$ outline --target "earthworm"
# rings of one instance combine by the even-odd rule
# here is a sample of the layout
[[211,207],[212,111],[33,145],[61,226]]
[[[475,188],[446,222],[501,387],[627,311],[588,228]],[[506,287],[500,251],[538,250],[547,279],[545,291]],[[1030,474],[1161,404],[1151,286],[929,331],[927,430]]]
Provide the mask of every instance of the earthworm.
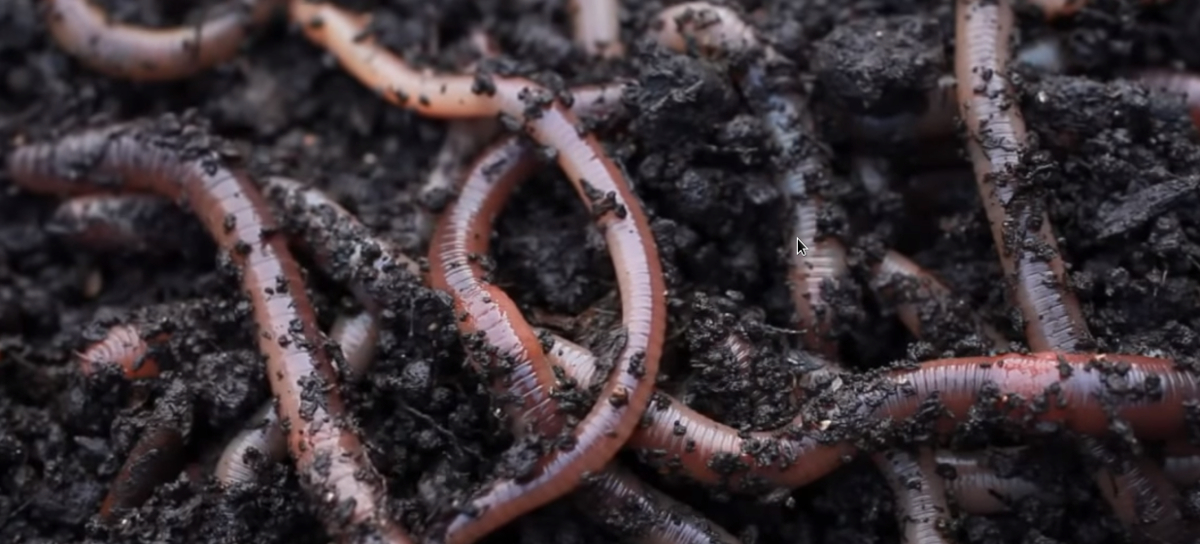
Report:
[[884,143],[933,140],[953,135],[958,112],[956,96],[956,82],[953,76],[948,75],[939,78],[936,86],[927,92],[924,111],[918,112],[905,112],[888,116],[848,115],[849,136],[853,139],[867,143]]
[[1159,69],[1142,71],[1135,77],[1148,87],[1162,90],[1169,93],[1182,94],[1194,125],[1200,128],[1200,76],[1191,73],[1170,71]]
[[1168,445],[1167,456],[1164,463],[1164,471],[1169,479],[1178,486],[1190,487],[1200,483],[1200,451],[1195,447],[1176,443]]
[[1010,282],[1010,291],[1025,321],[1025,336],[1032,351],[1073,350],[1090,347],[1091,341],[1079,304],[1067,283],[1065,265],[1048,217],[1043,208],[1018,193],[1022,175],[1022,155],[1027,147],[1026,127],[1009,82],[1009,46],[1013,25],[1012,0],[962,0],[956,10],[956,74],[959,107],[967,128],[967,142],[981,195],[1004,272]]
[[[1008,510],[1012,502],[1037,493],[1039,489],[1033,481],[1017,476],[1004,476],[991,465],[997,456],[1014,457],[1019,451],[1016,447],[997,451],[989,451],[965,453],[940,450],[935,454],[939,472],[949,472],[945,479],[945,486],[949,496],[953,498],[956,504],[965,511],[973,514],[982,515],[998,513]],[[1046,498],[1054,499],[1053,495]]]
[[[955,297],[951,290],[935,276],[898,252],[889,250],[881,261],[872,267],[870,284],[878,295],[894,307],[901,322],[916,337],[921,338],[925,326],[965,326],[973,333],[988,341],[998,350],[1007,349],[1008,341],[1003,335]],[[956,319],[955,314],[966,319]]]
[[158,197],[147,195],[89,195],[69,199],[60,205],[45,225],[46,231],[93,250],[110,251],[133,251],[137,252],[154,251],[173,244],[167,242],[169,236],[177,236],[180,232],[189,230],[193,225],[187,222],[172,205]]
[[915,455],[901,450],[892,450],[872,456],[874,463],[879,467],[894,495],[897,502],[896,513],[899,525],[903,530],[905,544],[946,544],[951,541],[942,534],[949,529],[948,517],[949,512],[943,478],[936,473],[936,464],[932,450],[921,447]]
[[142,327],[131,323],[116,325],[110,329],[102,340],[94,343],[77,356],[83,374],[89,376],[94,374],[102,368],[111,367],[119,368],[127,380],[138,380],[156,377],[160,370],[157,362],[149,353],[152,344],[158,344],[166,341],[170,335],[160,332],[152,333],[149,339],[143,337]]
[[[287,437],[280,425],[273,403],[267,402],[250,419],[246,426],[226,445],[214,469],[214,476],[218,482],[225,486],[254,481],[258,474],[257,463],[276,463],[282,461],[287,453]],[[353,377],[360,376],[374,359],[379,332],[378,320],[372,312],[364,311],[351,315],[340,315],[331,329],[330,340],[340,346],[346,366],[346,375]]]
[[[618,276],[622,301],[625,344],[594,408],[578,425],[574,447],[552,453],[529,483],[505,480],[474,503],[481,515],[459,514],[448,527],[445,541],[458,544],[471,543],[498,526],[575,488],[585,472],[594,472],[604,467],[636,427],[651,394],[665,327],[664,291],[660,266],[646,220],[639,207],[629,206],[634,197],[609,166],[582,181],[581,194],[600,220]],[[491,224],[510,193],[534,166],[531,156],[519,139],[511,136],[487,151],[471,170],[455,203],[442,215],[430,249],[431,285],[453,295],[460,328],[476,365],[490,373],[504,367],[507,377],[499,383],[505,398],[516,399],[520,404],[507,407],[511,417],[551,439],[564,430],[565,419],[551,395],[557,383],[539,340],[507,294],[484,280],[486,273],[477,256],[487,254]],[[582,170],[574,171],[574,180]]]
[[576,493],[574,499],[580,506],[580,511],[595,521],[608,526],[616,525],[627,526],[632,522],[634,534],[626,536],[628,542],[635,544],[741,544],[738,539],[685,504],[650,486],[627,470],[614,463],[597,476],[585,482]]
[[1092,471],[1102,495],[1111,506],[1116,516],[1126,527],[1140,536],[1159,542],[1178,544],[1191,543],[1194,539],[1178,507],[1181,498],[1160,468],[1144,457],[1129,459],[1115,457],[1097,439],[1085,438],[1084,445],[1085,451],[1102,465]]
[[[828,234],[818,222],[826,206],[816,189],[832,175],[823,147],[814,139],[815,125],[807,109],[804,97],[771,89],[765,73],[766,66],[761,63],[750,68],[740,81],[743,92],[749,95],[777,149],[776,166],[780,187],[791,200],[791,226],[785,238],[786,248],[793,245],[793,238],[800,238],[808,247],[806,254],[790,255],[789,284],[806,348],[831,359],[837,359],[838,349],[836,338],[831,336],[833,311],[824,296],[824,290],[834,287],[848,272],[843,243]],[[697,45],[701,53],[708,56],[731,55],[757,50],[765,54],[764,63],[774,62],[778,57],[773,48],[763,45],[752,28],[730,9],[702,2],[691,2],[666,8],[658,14],[656,39],[659,45],[677,53],[687,52],[689,45]]]
[[620,36],[620,0],[570,0],[568,8],[573,24],[573,35],[576,42],[584,48],[588,55],[606,58],[615,58],[624,56],[625,48]]
[[[153,121],[128,123],[77,132],[55,142],[21,146],[8,157],[8,169],[14,182],[32,192],[67,194],[113,191],[155,193],[188,206],[238,268],[260,332],[255,335],[267,363],[267,372],[280,416],[289,429],[289,448],[308,491],[322,504],[327,528],[334,537],[371,533],[382,542],[407,543],[411,540],[391,519],[384,501],[384,485],[371,465],[359,436],[345,423],[348,416],[316,320],[299,267],[279,233],[267,202],[242,169],[225,165],[233,153],[223,150],[205,128],[169,114]],[[320,391],[321,402],[304,401],[309,391]]]
[[[525,79],[476,75],[425,77],[375,42],[367,31],[369,18],[343,11],[330,4],[292,0],[290,17],[301,26],[310,40],[331,52],[350,74],[391,102],[424,115],[440,118],[484,117],[498,115],[519,122],[533,139],[554,150],[559,165],[603,231],[617,275],[622,301],[625,342],[613,365],[613,370],[590,413],[578,424],[573,448],[551,452],[537,475],[522,483],[508,478],[498,480],[452,518],[434,538],[450,544],[469,544],[517,517],[573,490],[586,472],[594,472],[608,463],[633,431],[649,401],[657,374],[665,326],[665,290],[658,254],[645,214],[623,175],[592,134],[582,134],[576,116],[542,88]],[[513,349],[518,376],[527,363],[540,368],[534,376],[544,376],[544,355],[539,345],[505,344]],[[470,296],[486,305],[489,291],[476,289]],[[505,177],[472,172],[471,177],[490,179]],[[464,194],[455,210],[472,205]],[[461,274],[469,269],[461,262],[454,262]],[[457,212],[450,210],[443,217],[442,225]],[[432,255],[440,253],[436,234]],[[435,275],[449,272],[434,264]],[[461,314],[464,299],[455,301]],[[473,320],[460,326],[475,327]]]
[[[1040,8],[1047,19],[1053,19],[1074,14],[1081,10],[1085,5],[1089,3],[1089,0],[1030,0],[1030,3]],[[1164,2],[1168,0],[1141,0],[1143,5],[1150,5]]]
[[246,39],[249,28],[266,22],[283,0],[232,0],[220,6],[217,12],[199,24],[165,29],[154,29],[112,22],[107,14],[88,0],[42,0],[46,11],[46,22],[53,37],[60,47],[92,69],[114,77],[145,81],[163,81],[183,79],[232,58]]
[[101,506],[100,519],[110,524],[122,511],[139,506],[149,498],[158,485],[178,475],[184,464],[183,453],[192,422],[192,411],[183,381],[177,379],[169,385],[167,390],[157,402],[149,418],[149,423],[131,450],[113,482]]

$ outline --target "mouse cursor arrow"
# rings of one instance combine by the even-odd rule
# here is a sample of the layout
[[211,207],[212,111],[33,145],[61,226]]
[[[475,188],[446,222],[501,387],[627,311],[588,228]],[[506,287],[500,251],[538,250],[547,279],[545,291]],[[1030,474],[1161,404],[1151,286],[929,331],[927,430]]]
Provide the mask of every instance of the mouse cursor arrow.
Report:
[[802,256],[807,256],[807,252],[808,248],[806,246],[800,238],[796,238],[796,254]]

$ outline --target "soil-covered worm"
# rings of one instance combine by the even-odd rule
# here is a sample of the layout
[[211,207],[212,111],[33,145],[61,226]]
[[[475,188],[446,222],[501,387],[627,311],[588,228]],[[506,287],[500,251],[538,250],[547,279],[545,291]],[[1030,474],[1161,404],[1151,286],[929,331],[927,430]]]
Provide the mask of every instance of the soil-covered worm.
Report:
[[113,77],[145,81],[164,81],[182,79],[226,61],[236,55],[252,27],[267,22],[285,0],[232,0],[218,6],[201,21],[193,25],[164,29],[153,29],[113,22],[109,16],[89,0],[41,0],[46,14],[46,22],[53,37],[60,47],[92,69]]
[[1011,294],[1025,322],[1025,337],[1032,351],[1089,349],[1092,343],[1080,306],[1067,281],[1066,267],[1044,206],[1029,200],[1033,197],[1023,178],[1023,155],[1028,146],[1026,127],[1009,82],[1009,58],[1014,16],[1010,0],[958,0],[956,11],[956,36],[955,69],[959,107],[967,128],[967,144],[994,241]]
[[1145,457],[1132,458],[1116,456],[1098,439],[1084,437],[1083,448],[1087,456],[1100,465],[1093,470],[1093,476],[1105,500],[1112,508],[1117,518],[1138,538],[1166,544],[1193,544],[1198,531],[1183,516],[1179,507],[1182,499],[1161,468]]
[[805,348],[835,360],[838,353],[836,338],[831,337],[833,312],[823,292],[836,286],[848,271],[844,246],[840,240],[831,236],[818,220],[827,206],[817,191],[831,180],[831,171],[823,146],[815,139],[815,128],[804,98],[796,94],[776,91],[768,80],[767,66],[780,58],[773,48],[763,45],[752,28],[730,9],[703,2],[690,2],[665,9],[657,16],[655,37],[660,46],[680,54],[695,49],[708,56],[737,55],[758,52],[763,56],[741,76],[738,83],[762,120],[776,149],[775,166],[780,188],[791,200],[791,224],[784,237],[785,247],[792,247],[794,238],[800,238],[808,247],[806,253],[789,256],[789,284]]
[[183,233],[202,233],[194,222],[160,197],[149,195],[88,195],[73,198],[63,202],[45,224],[46,231],[79,246],[98,251],[118,251],[139,253],[165,251],[169,248],[178,249],[174,243]]
[[[1038,493],[1038,487],[1033,481],[1019,476],[1009,475],[996,468],[998,457],[1015,458],[1021,451],[1017,448],[966,453],[961,452],[937,451],[936,458],[939,474],[944,474],[946,492],[962,510],[973,514],[982,515],[1000,513],[1008,510],[1015,501]],[[1055,500],[1055,496],[1046,496],[1050,500]]]
[[[167,354],[160,349],[179,328],[181,316],[204,317],[210,302],[202,299],[175,301],[143,307],[134,311],[126,318],[115,324],[100,322],[96,325],[110,325],[100,338],[86,338],[94,341],[75,355],[84,376],[91,376],[109,368],[119,370],[127,380],[138,380],[156,377],[163,368],[161,358]],[[86,330],[84,337],[90,336]],[[117,222],[124,221],[116,217]]]
[[189,401],[187,389],[184,380],[175,380],[168,387],[163,396],[158,399],[137,441],[129,452],[124,463],[113,481],[100,509],[100,519],[106,523],[114,522],[125,510],[138,507],[150,497],[158,485],[178,475],[184,464],[184,452],[192,423],[192,407]]
[[1007,349],[1009,341],[977,313],[957,300],[951,290],[934,275],[903,255],[891,249],[885,255],[871,270],[870,285],[880,298],[895,309],[898,318],[914,337],[921,338],[926,326],[939,326],[962,327],[965,334],[976,334],[999,350]]
[[[470,544],[504,524],[575,489],[585,473],[597,471],[607,464],[631,435],[650,399],[658,371],[666,320],[665,287],[657,248],[644,211],[624,175],[593,135],[583,133],[579,121],[558,96],[526,79],[483,75],[425,76],[377,43],[370,35],[367,17],[347,12],[327,3],[292,0],[290,14],[311,41],[329,51],[351,75],[394,104],[434,118],[496,117],[512,122],[539,143],[552,149],[559,165],[591,213],[607,242],[621,293],[625,343],[613,362],[613,371],[588,415],[578,424],[571,449],[556,449],[541,465],[539,472],[527,480],[499,479],[433,531],[432,539],[450,544]],[[498,354],[492,364],[499,364],[511,356],[523,361],[545,359],[540,347],[521,345],[515,353]]]
[[937,472],[936,462],[932,449],[920,448],[914,454],[898,449],[876,454],[871,457],[881,471],[897,502],[896,513],[899,525],[903,530],[905,544],[948,544],[952,541],[944,534],[950,530],[949,513],[943,479]]
[[[193,212],[241,272],[241,279],[259,330],[257,338],[280,415],[289,428],[289,449],[308,492],[320,503],[328,532],[338,538],[368,534],[384,542],[409,543],[411,538],[394,521],[386,505],[384,483],[369,461],[361,440],[346,420],[349,416],[337,385],[337,376],[330,363],[324,335],[318,330],[314,310],[305,288],[300,268],[291,254],[266,201],[242,169],[227,164],[232,158],[202,124],[167,114],[155,119],[80,131],[53,142],[20,146],[7,158],[10,175],[17,184],[33,192],[72,195],[102,192],[154,193],[175,200]],[[321,391],[321,403],[303,401],[307,391]]]
[[[287,438],[279,422],[277,413],[272,403],[266,403],[254,414],[243,428],[226,445],[214,469],[214,476],[218,483],[227,486],[254,481],[260,473],[260,467],[282,461],[287,455]],[[357,313],[339,316],[330,332],[330,340],[340,347],[345,365],[345,374],[354,377],[361,376],[373,360],[376,351],[379,334],[378,320],[373,312],[365,311]]]
[[1171,71],[1159,69],[1147,70],[1137,74],[1136,79],[1151,88],[1182,95],[1194,125],[1200,128],[1200,76],[1193,73]]

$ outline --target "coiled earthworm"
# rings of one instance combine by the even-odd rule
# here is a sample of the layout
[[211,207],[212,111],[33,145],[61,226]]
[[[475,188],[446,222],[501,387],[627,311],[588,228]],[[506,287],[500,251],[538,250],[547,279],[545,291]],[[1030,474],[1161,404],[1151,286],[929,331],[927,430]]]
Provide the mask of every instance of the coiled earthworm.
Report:
[[943,327],[967,327],[966,334],[975,333],[992,344],[998,350],[1007,349],[1008,341],[1000,332],[982,319],[979,315],[956,298],[950,289],[936,277],[900,253],[889,249],[881,261],[872,267],[870,284],[877,294],[895,309],[900,320],[915,337],[922,338],[926,326]]
[[914,454],[899,449],[873,455],[872,459],[879,468],[897,500],[896,513],[899,525],[903,529],[905,544],[946,544],[950,541],[942,534],[949,530],[948,509],[943,480],[936,472],[936,464],[932,450],[921,448]]
[[[994,468],[994,462],[997,457],[1014,457],[1020,453],[1020,449],[1010,448],[997,451],[993,450],[968,453],[941,451],[936,452],[936,462],[940,473],[949,473],[945,478],[945,486],[948,494],[962,510],[973,514],[982,515],[998,513],[1008,510],[1013,502],[1025,497],[1037,494],[1038,488],[1034,482],[1018,476],[1006,476]],[[1052,495],[1046,499],[1055,499]]]
[[[473,503],[479,515],[470,512],[457,516],[447,527],[446,541],[455,544],[470,543],[510,520],[575,488],[585,472],[594,472],[604,467],[634,430],[652,394],[665,328],[665,291],[656,249],[643,212],[611,162],[582,170],[567,161],[570,176],[604,232],[617,273],[622,302],[625,343],[592,411],[577,426],[573,447],[552,453],[543,463],[539,473],[527,483],[505,480]],[[487,151],[471,170],[457,200],[441,217],[430,251],[431,284],[453,295],[461,331],[476,364],[487,370],[508,369],[503,386],[521,405],[508,407],[513,417],[535,428],[538,434],[551,439],[564,429],[565,415],[558,413],[557,403],[550,397],[557,384],[540,343],[510,298],[501,290],[487,283],[477,256],[486,255],[492,222],[509,194],[534,166],[525,147],[513,136]],[[596,174],[580,176],[587,170]]]
[[[214,477],[221,484],[226,486],[254,481],[259,472],[257,465],[281,462],[287,454],[287,441],[273,404],[268,402],[257,411],[239,433],[234,436],[225,447],[214,469]],[[330,332],[330,339],[340,347],[346,366],[346,375],[354,377],[361,375],[373,360],[377,345],[379,330],[378,320],[372,312],[365,311],[354,314],[338,316]]]
[[[675,5],[661,10],[652,26],[653,35],[659,45],[678,54],[692,50],[701,55],[710,57],[742,54],[759,48],[762,44],[753,28],[749,25],[732,9],[702,1],[694,1]],[[780,60],[778,54],[769,46],[761,49],[770,61]]]
[[139,506],[149,498],[158,485],[176,476],[184,465],[183,453],[192,424],[192,410],[183,381],[177,380],[171,383],[162,397],[158,399],[149,418],[149,423],[127,456],[125,461],[113,482],[101,506],[100,519],[110,524],[122,511]]
[[113,77],[147,81],[165,81],[185,78],[232,58],[244,42],[250,27],[265,23],[281,4],[283,0],[232,0],[220,6],[217,12],[198,24],[167,29],[152,29],[112,22],[107,14],[88,0],[42,0],[46,11],[47,26],[60,47],[89,67]]
[[72,198],[64,202],[58,207],[45,226],[47,232],[93,250],[145,252],[160,250],[173,245],[167,236],[177,236],[193,227],[175,208],[158,197],[147,195],[89,195]]
[[80,368],[84,375],[93,375],[102,368],[113,367],[120,368],[126,379],[133,380],[147,379],[157,376],[160,370],[157,361],[149,354],[152,344],[158,344],[166,341],[170,335],[160,332],[153,332],[149,339],[143,337],[142,327],[135,324],[120,324],[110,328],[105,337],[78,354]]
[[620,0],[571,0],[567,6],[572,19],[574,40],[590,55],[606,58],[615,58],[624,56],[625,48],[620,36]]
[[[584,473],[602,469],[629,437],[649,401],[658,368],[665,325],[665,291],[657,250],[645,215],[622,174],[592,134],[581,134],[579,122],[557,99],[528,80],[475,75],[425,77],[376,43],[367,31],[368,18],[341,10],[329,4],[292,0],[291,16],[313,42],[324,47],[356,78],[389,101],[423,115],[442,118],[486,117],[500,114],[523,125],[526,132],[543,145],[553,148],[560,166],[603,230],[613,260],[622,298],[626,342],[614,362],[614,369],[591,412],[580,422],[572,449],[553,451],[537,475],[527,481],[499,480],[441,527],[436,528],[434,538],[450,544],[469,544],[518,516],[563,495],[577,486]],[[515,355],[536,362],[545,355],[524,345]]]
[[1126,459],[1116,458],[1095,438],[1084,438],[1084,447],[1088,454],[1100,462],[1101,466],[1092,472],[1104,498],[1111,506],[1117,518],[1129,529],[1140,537],[1163,543],[1178,544],[1193,543],[1196,531],[1190,531],[1179,509],[1180,496],[1159,467],[1146,458]]
[[1136,78],[1148,87],[1162,90],[1169,93],[1183,94],[1185,104],[1189,111],[1194,126],[1200,127],[1200,76],[1191,73],[1159,70],[1147,70],[1137,74]]
[[634,532],[630,535],[624,535],[628,542],[635,544],[741,544],[738,539],[685,504],[650,486],[625,469],[614,463],[596,477],[586,480],[574,497],[582,512],[590,518],[604,525],[630,527]]
[[1005,276],[1010,282],[1011,294],[1025,321],[1025,336],[1032,351],[1062,350],[1073,351],[1090,347],[1091,341],[1079,304],[1067,283],[1065,265],[1048,217],[1043,207],[1029,201],[1030,196],[1019,194],[1022,183],[1022,156],[1027,146],[1026,128],[1009,83],[1009,46],[1013,25],[1011,0],[960,0],[957,10],[955,63],[959,106],[967,127],[967,142],[981,195]]
[[[392,519],[383,500],[385,486],[371,465],[358,435],[346,423],[348,416],[338,388],[336,374],[330,364],[300,270],[278,230],[266,200],[241,169],[225,165],[231,154],[222,151],[204,126],[170,115],[156,119],[81,131],[55,142],[21,146],[7,158],[11,179],[28,190],[41,193],[82,194],[107,191],[157,193],[189,207],[241,272],[241,278],[260,331],[255,336],[267,363],[267,372],[282,421],[288,422],[290,451],[309,493],[321,503],[327,529],[335,538],[370,533],[381,541],[407,544],[411,540]],[[320,391],[321,402],[308,402],[309,391]]]

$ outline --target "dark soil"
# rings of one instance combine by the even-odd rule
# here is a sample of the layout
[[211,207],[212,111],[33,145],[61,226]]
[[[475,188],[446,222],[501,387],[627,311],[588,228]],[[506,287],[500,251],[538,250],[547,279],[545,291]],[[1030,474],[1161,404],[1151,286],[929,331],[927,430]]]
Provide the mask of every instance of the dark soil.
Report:
[[[67,244],[43,228],[57,201],[21,192],[0,173],[0,536],[2,542],[327,542],[289,468],[279,466],[268,484],[225,492],[181,474],[126,520],[108,528],[95,519],[99,503],[156,402],[190,402],[189,458],[204,463],[269,394],[252,341],[248,309],[230,272],[217,265],[214,245],[192,225],[157,231],[163,252],[103,253]],[[451,70],[462,62],[455,45],[477,24],[492,32],[518,71],[575,84],[634,76],[642,87],[628,98],[637,116],[627,129],[605,137],[649,209],[670,287],[671,328],[664,366],[668,385],[686,382],[689,403],[732,424],[769,429],[788,418],[785,390],[797,369],[786,353],[792,319],[782,266],[792,241],[784,234],[784,200],[772,184],[764,132],[729,83],[727,65],[652,52],[640,40],[662,3],[627,0],[624,34],[633,54],[625,62],[587,63],[571,44],[564,0],[465,1],[355,0],[347,6],[378,14],[383,41],[414,60]],[[1200,344],[1200,220],[1195,213],[1200,140],[1179,100],[1113,79],[1132,68],[1169,65],[1200,70],[1200,3],[1181,1],[1151,8],[1115,0],[1099,0],[1076,16],[1048,25],[1034,11],[1022,9],[1018,45],[1046,36],[1060,38],[1072,60],[1067,76],[1022,70],[1018,88],[1037,152],[1031,159],[1099,350],[1192,358]],[[995,251],[960,139],[867,145],[848,142],[838,121],[850,112],[886,115],[921,110],[921,90],[947,70],[953,51],[953,3],[946,0],[744,0],[742,7],[814,87],[818,115],[846,182],[836,196],[858,279],[836,297],[845,364],[870,369],[895,360],[981,353],[949,327],[915,343],[865,286],[867,255],[893,247],[934,271],[1013,340],[1021,339],[1015,312],[1007,305]],[[388,106],[281,21],[260,32],[235,61],[182,83],[151,85],[115,81],[84,69],[51,43],[31,0],[0,1],[0,138],[37,137],[97,118],[129,119],[190,109],[211,120],[215,132],[244,146],[257,172],[286,174],[324,187],[371,228],[417,254],[423,251],[417,191],[445,133],[445,124]],[[489,478],[509,441],[491,410],[480,378],[464,371],[456,334],[443,327],[450,315],[439,297],[426,292],[392,308],[380,355],[365,383],[346,390],[408,527],[421,527],[446,500]],[[615,284],[604,246],[565,179],[550,167],[519,191],[499,223],[494,247],[498,282],[542,324],[562,323],[553,316],[610,316]],[[859,460],[809,488],[757,497],[733,496],[646,476],[749,542],[895,542],[899,538],[890,494],[872,465]],[[1038,440],[1047,452],[1018,467],[1064,501],[1060,507],[1031,499],[1004,516],[955,518],[962,542],[1119,542],[1122,533],[1084,471],[1058,439]],[[157,311],[171,317],[174,330],[162,378],[130,385],[114,375],[84,380],[71,356],[113,323]],[[618,539],[561,501],[503,530],[488,543],[611,542]],[[104,0],[116,17],[154,25],[183,22],[189,2]],[[745,327],[762,352],[755,376],[738,373],[711,348],[736,324]],[[856,152],[890,160],[890,186],[871,193],[849,173]],[[314,291],[325,324],[350,303],[345,288],[314,276]],[[604,323],[597,320],[569,332],[581,341]],[[191,394],[165,396],[181,380]]]

